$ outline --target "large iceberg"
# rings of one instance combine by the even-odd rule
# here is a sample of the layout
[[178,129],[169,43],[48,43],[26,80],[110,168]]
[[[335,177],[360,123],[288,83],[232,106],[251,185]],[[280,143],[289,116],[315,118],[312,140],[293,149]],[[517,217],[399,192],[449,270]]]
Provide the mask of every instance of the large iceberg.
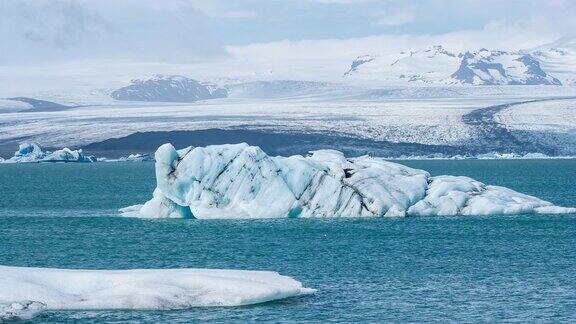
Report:
[[527,213],[575,213],[576,209],[555,206],[549,202],[502,187],[486,185],[468,177],[446,176],[433,177],[427,172],[369,156],[346,158],[341,152],[330,150],[313,151],[309,156],[271,157],[259,148],[243,144],[189,147],[178,151],[170,144],[163,144],[155,153],[157,187],[153,194],[153,198],[144,204],[127,207],[120,210],[123,215],[150,218],[263,218],[286,217],[371,217],[514,214]]
[[75,310],[146,309],[152,310],[177,309],[211,306],[234,306],[254,304],[312,293],[316,290],[303,287],[301,283],[289,277],[268,271],[225,270],[209,269],[145,269],[123,270],[93,270],[34,268],[0,266],[0,321],[14,319],[24,319],[43,309]]
[[19,149],[15,153],[13,157],[0,162],[7,163],[27,163],[50,162],[96,162],[96,157],[84,155],[81,149],[77,150],[73,150],[66,148],[52,152],[48,151],[43,151],[39,145],[35,143],[24,143],[19,145]]

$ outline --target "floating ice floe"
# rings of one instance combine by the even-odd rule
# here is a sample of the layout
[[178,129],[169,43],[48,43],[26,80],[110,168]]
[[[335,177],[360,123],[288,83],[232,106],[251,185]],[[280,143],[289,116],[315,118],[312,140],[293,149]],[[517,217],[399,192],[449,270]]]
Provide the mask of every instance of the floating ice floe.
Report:
[[35,143],[24,143],[19,145],[19,149],[15,153],[13,157],[2,161],[4,163],[28,163],[51,162],[96,162],[96,158],[92,156],[88,156],[84,155],[81,149],[77,150],[73,150],[66,148],[52,152],[48,151],[43,151],[39,145]]
[[44,309],[53,310],[105,310],[118,309],[157,310],[212,306],[236,306],[260,303],[314,293],[315,289],[304,288],[301,283],[289,277],[268,271],[225,270],[209,269],[145,269],[123,270],[88,270],[16,267],[0,266],[0,320],[25,319]]
[[126,216],[153,218],[257,218],[290,217],[359,217],[518,214],[525,213],[576,213],[576,208],[558,207],[549,202],[502,187],[486,185],[468,177],[446,176],[433,177],[426,171],[414,169],[378,158],[369,157],[347,158],[340,152],[331,150],[313,151],[310,156],[270,157],[258,147],[243,144],[219,145],[176,150],[171,144],[164,144],[155,152],[157,187],[153,194],[153,198],[144,204],[127,207],[119,211]]

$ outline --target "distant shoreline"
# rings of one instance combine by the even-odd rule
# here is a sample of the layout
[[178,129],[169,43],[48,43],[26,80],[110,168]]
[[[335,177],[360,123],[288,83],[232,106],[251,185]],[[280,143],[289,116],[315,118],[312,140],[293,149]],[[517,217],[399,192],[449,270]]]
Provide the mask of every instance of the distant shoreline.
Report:
[[[359,138],[351,135],[340,133],[330,133],[280,132],[272,130],[256,130],[233,128],[235,129],[216,129],[173,131],[161,131],[139,132],[122,137],[109,139],[74,148],[81,148],[86,154],[114,159],[138,153],[145,154],[153,154],[158,147],[165,143],[171,143],[178,148],[183,148],[189,146],[202,146],[224,144],[234,144],[243,142],[261,147],[268,155],[305,155],[310,151],[322,149],[332,149],[341,151],[348,156],[355,156],[368,155],[397,160],[440,160],[475,159],[571,159],[576,157],[568,156],[539,155],[534,152],[519,152],[507,153],[491,151],[487,152],[469,148],[443,145],[430,145],[414,143],[398,143]],[[18,146],[18,142],[0,143],[0,157],[7,158],[12,157]],[[63,147],[46,147],[45,149],[53,151]]]
[[392,157],[427,155],[440,153],[449,156],[465,153],[463,148],[441,145],[429,145],[413,143],[397,143],[359,138],[340,133],[319,133],[287,132],[241,129],[205,129],[207,130],[138,132],[124,137],[108,139],[103,141],[89,144],[81,147],[85,152],[99,156],[104,156],[113,158],[133,153],[152,153],[161,145],[165,143],[172,143],[177,149],[189,146],[203,146],[221,144],[234,144],[243,142],[261,147],[268,155],[290,155],[299,154],[304,155],[313,150],[324,149],[332,149],[341,151],[349,156],[357,156],[366,155]]

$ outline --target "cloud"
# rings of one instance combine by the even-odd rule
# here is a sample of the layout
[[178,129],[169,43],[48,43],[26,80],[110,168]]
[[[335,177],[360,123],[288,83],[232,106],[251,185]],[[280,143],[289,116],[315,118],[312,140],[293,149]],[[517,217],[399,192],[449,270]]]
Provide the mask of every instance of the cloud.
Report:
[[85,0],[11,0],[0,2],[0,11],[2,15],[0,22],[0,40],[2,47],[0,54],[0,61],[4,63],[10,62],[49,61],[54,60],[115,58],[147,60],[188,61],[218,55],[225,55],[225,51],[211,38],[205,27],[205,17],[191,6],[187,1],[171,1],[165,5],[153,0],[101,0],[97,1]]
[[254,7],[246,9],[247,5],[242,6],[242,1],[235,2],[219,0],[179,0],[185,2],[199,12],[207,17],[229,19],[238,19],[253,18],[258,16],[258,14]]
[[[291,1],[308,2],[326,4],[352,4],[350,5],[368,3],[381,1],[382,2],[384,1],[382,0],[293,0]],[[282,1],[284,0],[279,0]]]
[[439,44],[451,51],[456,53],[485,48],[500,50],[528,50],[543,44],[551,42],[559,38],[559,34],[552,30],[536,32],[534,27],[528,28],[524,25],[495,23],[490,23],[480,29],[472,29],[440,34],[421,34],[417,35],[399,34],[392,34],[344,39],[337,39],[285,41],[226,47],[232,58],[243,65],[246,70],[259,77],[267,75],[272,78],[281,79],[301,79],[327,81],[338,80],[354,59],[359,56],[368,54],[386,57],[392,61],[397,58],[402,51],[423,49],[430,46]]
[[[227,55],[223,45],[244,45],[254,43],[307,40],[350,39],[353,43],[360,39],[377,36],[387,41],[387,46],[395,47],[393,39],[408,47],[403,41],[410,38],[416,48],[421,40],[432,41],[456,38],[455,45],[462,44],[497,47],[525,47],[545,39],[552,41],[576,29],[576,20],[572,17],[576,9],[576,0],[535,0],[513,1],[491,0],[285,0],[96,0],[0,0],[0,43],[0,64],[6,65],[15,62],[50,62],[56,60],[91,59],[124,59],[169,62],[185,62],[216,58]],[[312,51],[309,55],[324,55]]]
[[413,10],[409,8],[399,8],[401,9],[391,10],[392,11],[382,13],[379,18],[374,24],[380,26],[398,26],[406,24],[415,21],[415,14]]
[[253,18],[258,16],[258,15],[255,11],[243,10],[228,10],[230,11],[226,11],[211,13],[209,15],[210,17],[221,18],[230,18],[234,19]]

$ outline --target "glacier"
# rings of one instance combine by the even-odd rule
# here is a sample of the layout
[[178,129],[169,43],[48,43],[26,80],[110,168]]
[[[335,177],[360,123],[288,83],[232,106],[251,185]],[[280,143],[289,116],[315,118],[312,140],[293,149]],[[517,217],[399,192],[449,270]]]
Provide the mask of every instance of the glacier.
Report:
[[248,305],[314,293],[315,289],[305,288],[298,280],[269,271],[228,270],[214,269],[142,269],[120,270],[89,270],[0,266],[0,320],[28,319],[43,310],[106,310],[119,309],[152,310],[182,309],[192,307]]
[[460,176],[432,176],[426,171],[411,168],[379,158],[367,156],[347,158],[340,151],[328,150],[313,151],[307,156],[268,156],[261,148],[243,143],[198,147],[190,147],[177,150],[170,144],[160,145],[155,154],[155,169],[157,185],[152,198],[144,204],[131,206],[120,209],[122,216],[149,218],[195,218],[202,219],[225,218],[334,217],[392,217],[415,216],[511,214],[534,213],[576,213],[576,209],[556,206],[549,202],[502,187],[486,185],[471,178]]
[[41,147],[36,143],[23,143],[19,145],[19,149],[15,152],[14,156],[5,160],[0,160],[1,163],[28,163],[51,162],[96,162],[96,157],[84,155],[82,150],[73,150],[66,148],[52,152],[48,151],[43,151]]

